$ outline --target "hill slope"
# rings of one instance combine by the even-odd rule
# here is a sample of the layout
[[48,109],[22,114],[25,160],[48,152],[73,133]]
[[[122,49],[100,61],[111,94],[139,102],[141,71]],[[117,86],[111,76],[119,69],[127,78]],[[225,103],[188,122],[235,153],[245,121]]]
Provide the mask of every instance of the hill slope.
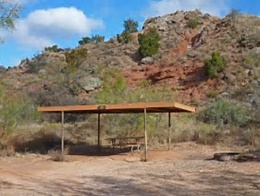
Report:
[[[35,98],[43,100],[38,104],[65,104],[95,102],[95,92],[102,89],[104,76],[107,71],[116,68],[119,76],[123,76],[127,82],[127,86],[134,88],[145,79],[150,80],[153,86],[166,85],[173,91],[178,93],[177,100],[189,104],[204,104],[208,97],[217,96],[228,96],[244,102],[259,104],[260,90],[260,18],[255,16],[243,15],[233,12],[222,19],[201,13],[196,10],[191,12],[185,12],[181,11],[161,17],[150,18],[145,22],[141,33],[145,32],[151,27],[155,27],[160,35],[160,48],[158,54],[148,59],[141,59],[138,49],[138,33],[132,34],[133,40],[128,44],[119,43],[115,37],[105,43],[92,43],[84,45],[69,51],[50,52],[46,51],[32,59],[26,59],[18,66],[2,72],[0,81],[12,92],[22,91]],[[225,69],[216,78],[210,79],[205,75],[204,61],[211,58],[211,53],[217,50],[226,61]],[[83,50],[87,48],[87,57],[80,62],[75,69],[69,69],[65,56],[66,52]],[[60,102],[58,98],[62,96],[64,100]]]

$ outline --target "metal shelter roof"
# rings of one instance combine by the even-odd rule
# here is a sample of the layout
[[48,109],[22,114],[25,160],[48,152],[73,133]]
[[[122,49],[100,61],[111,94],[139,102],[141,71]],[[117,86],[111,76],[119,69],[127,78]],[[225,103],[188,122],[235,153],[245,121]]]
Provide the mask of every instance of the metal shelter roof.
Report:
[[196,112],[196,108],[185,105],[175,102],[141,102],[137,103],[115,104],[110,104],[88,105],[81,105],[59,106],[52,106],[38,107],[37,111],[40,112],[66,112],[87,113],[139,113],[143,113],[145,109],[147,113],[169,113],[190,112]]

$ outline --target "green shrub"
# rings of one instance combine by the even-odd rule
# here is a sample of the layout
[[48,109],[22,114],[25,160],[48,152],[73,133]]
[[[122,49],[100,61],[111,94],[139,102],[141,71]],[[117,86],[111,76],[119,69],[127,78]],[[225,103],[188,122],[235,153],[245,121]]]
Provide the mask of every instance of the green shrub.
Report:
[[57,45],[52,45],[54,46],[45,47],[44,50],[45,52],[49,51],[47,52],[59,52],[64,50],[60,48],[59,49]]
[[126,44],[132,41],[132,37],[131,33],[134,33],[138,31],[138,22],[135,21],[131,19],[129,19],[124,21],[124,30],[121,34],[117,34],[117,40],[119,43],[123,43]]
[[82,39],[78,42],[80,46],[81,45],[88,44],[92,42],[91,38],[89,37],[82,37]]
[[199,119],[206,123],[214,124],[220,126],[220,127],[224,125],[243,125],[249,120],[247,114],[246,109],[242,106],[237,103],[232,102],[228,100],[222,99],[217,99],[217,100],[206,107],[199,115]]
[[134,19],[130,19],[130,18],[124,21],[124,30],[125,28],[124,32],[129,33],[134,33],[138,31],[138,22],[133,20]]
[[124,31],[120,36],[118,33],[117,37],[117,41],[120,43],[122,43],[126,44],[130,42],[131,40],[132,42],[132,37],[131,33]]
[[104,42],[105,38],[106,37],[96,34],[98,35],[92,35],[91,39],[90,37],[82,37],[82,38],[79,42],[78,40],[79,45],[82,45],[92,43],[97,43]]
[[159,35],[155,27],[151,28],[148,28],[150,29],[146,32],[142,34],[138,34],[138,39],[140,46],[139,51],[142,57],[152,56],[158,53],[158,52],[160,45],[159,41],[160,39]]
[[198,25],[199,23],[197,18],[193,18],[195,19],[189,19],[187,23],[187,26],[190,28],[195,29]]
[[95,43],[99,43],[104,42],[105,38],[105,36],[102,36],[97,34],[97,35],[92,36],[91,41]]
[[206,76],[210,77],[211,78],[217,77],[219,72],[221,72],[224,68],[225,64],[226,64],[224,59],[221,56],[219,52],[213,52],[211,56],[211,59],[209,60],[207,60],[203,63],[205,64],[205,68]]
[[215,90],[213,90],[209,92],[208,91],[207,96],[210,98],[216,98],[219,94],[219,92]]
[[22,123],[31,122],[37,119],[36,107],[28,97],[22,94],[18,94],[18,93],[15,95],[7,94],[4,89],[3,85],[0,85],[0,138],[2,138],[13,132],[18,125]]
[[65,60],[67,64],[67,65],[64,70],[67,78],[67,80],[74,80],[76,76],[76,72],[81,64],[86,60],[87,56],[87,54],[88,50],[85,48],[80,48],[76,50],[67,51],[65,54]]
[[257,51],[252,51],[248,53],[249,54],[244,55],[243,60],[243,62],[246,68],[248,69],[248,68],[253,70],[253,75],[252,75],[257,81],[260,77],[260,53],[257,53]]

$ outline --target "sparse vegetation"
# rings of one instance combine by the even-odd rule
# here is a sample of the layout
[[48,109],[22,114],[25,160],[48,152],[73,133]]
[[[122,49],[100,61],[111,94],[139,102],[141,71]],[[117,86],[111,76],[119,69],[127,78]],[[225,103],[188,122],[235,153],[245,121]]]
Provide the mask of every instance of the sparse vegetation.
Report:
[[150,27],[148,31],[138,35],[138,39],[140,46],[139,51],[142,57],[146,57],[156,55],[158,51],[160,46],[159,39],[160,41],[160,37],[155,27],[151,28]]
[[123,43],[126,44],[132,41],[132,36],[129,32],[125,32],[125,30],[121,35],[117,34],[117,40],[119,43]]
[[51,150],[48,152],[48,156],[49,155],[51,160],[58,162],[61,162],[66,161],[66,155],[68,155],[69,149],[67,148],[63,150],[65,151],[63,152],[60,150]]
[[124,32],[129,33],[133,33],[138,32],[138,22],[133,20],[133,19],[130,18],[124,21]]
[[[58,125],[43,124],[47,129],[31,128],[31,122],[38,122],[35,107],[39,105],[53,106],[57,105],[100,104],[139,102],[170,101],[180,101],[194,106],[205,107],[199,114],[173,116],[174,124],[172,128],[172,141],[177,142],[195,141],[202,144],[213,144],[223,141],[227,138],[233,138],[238,145],[259,145],[259,105],[257,101],[260,74],[259,63],[259,33],[253,26],[258,26],[259,20],[253,17],[244,18],[242,14],[232,11],[227,17],[222,20],[198,12],[192,15],[179,12],[173,15],[168,15],[165,25],[161,23],[162,17],[149,19],[138,37],[139,49],[135,39],[138,28],[138,23],[131,19],[124,21],[124,31],[116,36],[117,41],[123,44],[118,44],[114,38],[105,43],[105,36],[95,35],[88,37],[83,37],[79,42],[80,47],[73,49],[62,49],[55,45],[46,47],[42,54],[38,54],[32,59],[25,59],[18,68],[6,68],[0,67],[1,81],[5,81],[8,86],[8,91],[0,89],[0,138],[0,155],[11,156],[17,152],[25,152],[48,153],[54,160],[63,160],[62,154],[58,151],[60,143],[59,129]],[[143,134],[143,115],[135,114],[114,115],[103,114],[101,127],[103,136],[126,136]],[[76,114],[65,114],[65,121],[74,125],[69,131],[71,140],[66,140],[66,144],[70,143],[96,144],[96,115],[90,116]],[[167,118],[162,114],[147,114],[147,130],[150,144],[167,144]],[[44,118],[53,123],[60,122],[60,114],[44,114]],[[101,84],[93,90],[85,90],[86,83],[85,78]],[[196,29],[202,22],[206,26],[200,34],[192,38],[194,31],[186,28]],[[140,62],[140,58],[153,56],[151,64],[144,61]],[[205,75],[209,78],[216,78],[211,80],[204,80]],[[81,126],[82,122],[87,120],[87,125]],[[179,23],[175,22],[178,18],[183,16]],[[25,95],[19,92],[25,92],[29,95],[30,99]],[[178,89],[182,97],[177,97]],[[231,99],[221,99],[222,95]],[[215,51],[211,55],[208,51]],[[206,72],[204,76],[204,67]]]
[[87,56],[87,52],[88,50],[84,48],[80,48],[78,49],[72,50],[65,53],[65,60],[67,64],[67,65],[64,70],[66,75],[67,79],[66,81],[70,80],[74,81],[76,76],[76,72],[81,64],[86,60]]
[[92,37],[84,37],[78,42],[80,46],[81,45],[92,43],[99,43],[104,42],[105,38],[106,37],[96,34],[98,35],[92,35]]
[[129,19],[124,21],[124,30],[121,34],[117,34],[116,38],[119,43],[123,43],[126,44],[132,41],[132,37],[131,33],[134,33],[138,31],[138,22],[133,20],[134,19]]
[[22,94],[18,94],[10,96],[11,95],[6,94],[5,90],[3,85],[0,85],[0,139],[7,136],[14,131],[15,131],[16,127],[22,123],[31,123],[31,122],[36,120],[37,116],[35,109],[35,106],[28,97]]
[[46,52],[59,52],[64,50],[60,48],[56,45],[52,45],[54,46],[45,47],[44,50]]
[[225,125],[238,125],[236,126],[244,125],[249,120],[248,117],[246,109],[243,106],[231,101],[223,99],[220,98],[213,102],[200,113],[199,117],[203,122],[213,124],[222,127]]
[[[96,98],[98,103],[102,104],[115,103],[147,102],[166,101],[170,102],[177,96],[167,85],[158,87],[154,86],[148,81],[144,81],[135,88],[130,88],[126,86],[126,82],[125,78],[121,76],[119,71],[110,69],[105,75],[103,79],[104,83],[103,90],[97,93]],[[106,124],[105,129],[106,134],[110,136],[116,136],[138,135],[142,135],[143,125],[143,115],[134,114],[116,115],[107,115],[103,117],[103,122]],[[162,118],[163,114],[148,114],[147,126],[149,131],[149,138],[155,142],[166,143],[164,132],[160,132],[166,127],[166,123],[164,118]]]
[[194,19],[189,19],[187,23],[187,26],[190,28],[195,29],[198,25],[199,23],[197,18],[192,18]]
[[220,72],[224,69],[225,65],[226,64],[224,59],[221,56],[219,52],[213,52],[211,56],[211,59],[204,62],[206,70],[206,75],[211,78],[217,77],[219,72]]

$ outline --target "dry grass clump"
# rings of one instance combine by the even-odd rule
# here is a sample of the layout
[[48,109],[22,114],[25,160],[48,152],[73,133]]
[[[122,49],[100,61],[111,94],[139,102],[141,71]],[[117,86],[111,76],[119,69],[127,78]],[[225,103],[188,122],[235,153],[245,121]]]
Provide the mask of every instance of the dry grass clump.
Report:
[[6,147],[5,147],[1,149],[0,150],[0,157],[7,157],[14,156],[15,155],[15,151],[14,147],[10,146]]
[[70,148],[65,148],[63,152],[60,150],[50,150],[48,151],[48,155],[49,155],[51,160],[58,162],[61,162],[66,161],[66,155],[68,155],[69,149]]

